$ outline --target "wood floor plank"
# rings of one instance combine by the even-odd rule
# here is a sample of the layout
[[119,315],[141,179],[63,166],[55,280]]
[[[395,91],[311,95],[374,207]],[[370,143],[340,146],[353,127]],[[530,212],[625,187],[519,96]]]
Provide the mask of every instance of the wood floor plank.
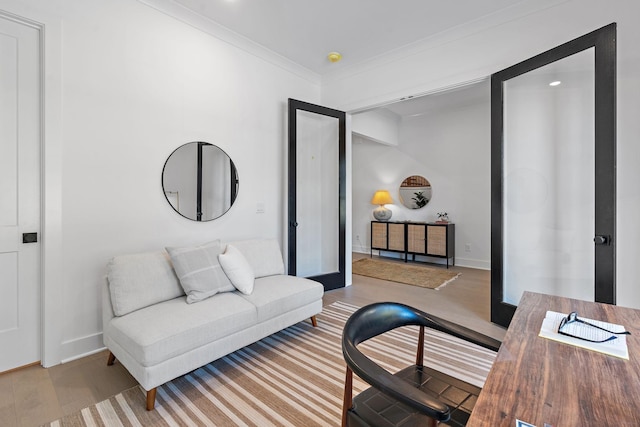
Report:
[[17,421],[15,407],[15,400],[13,392],[13,376],[17,375],[13,373],[0,374],[0,426],[12,427],[17,426]]
[[53,419],[59,418],[62,414],[55,390],[47,369],[40,367],[30,367],[17,372],[13,379],[13,392],[17,423],[21,426],[33,426],[40,425]]
[[55,366],[49,369],[51,379],[56,391],[63,413],[68,414],[110,397],[137,384],[135,380],[122,365],[116,362],[112,367],[106,364],[108,352],[101,352],[69,363]]

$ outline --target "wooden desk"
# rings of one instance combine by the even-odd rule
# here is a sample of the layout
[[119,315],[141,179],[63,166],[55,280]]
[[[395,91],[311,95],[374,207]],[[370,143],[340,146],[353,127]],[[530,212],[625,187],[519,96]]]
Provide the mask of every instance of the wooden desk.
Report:
[[[515,427],[516,418],[542,427],[547,423],[555,427],[588,426],[640,426],[640,310],[533,293],[525,292],[517,309],[496,359],[476,404],[467,426]],[[581,316],[623,325],[633,334],[627,337],[630,360],[625,360],[539,337],[538,333],[547,310],[565,313],[576,311]]]

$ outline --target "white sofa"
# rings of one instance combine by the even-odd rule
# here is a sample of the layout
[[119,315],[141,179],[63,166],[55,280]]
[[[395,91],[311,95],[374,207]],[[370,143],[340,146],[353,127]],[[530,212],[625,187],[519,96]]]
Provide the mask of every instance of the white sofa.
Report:
[[[323,286],[317,282],[303,278],[285,275],[281,252],[276,240],[245,240],[223,245],[218,242],[191,248],[169,248],[165,251],[119,256],[111,259],[103,291],[103,322],[104,344],[110,351],[108,365],[112,365],[117,358],[147,392],[147,410],[154,409],[156,387],[289,326],[309,318],[316,327],[315,315],[322,311]],[[217,283],[218,289],[198,289],[199,285],[209,286],[213,280]],[[188,282],[196,277],[195,284]]]

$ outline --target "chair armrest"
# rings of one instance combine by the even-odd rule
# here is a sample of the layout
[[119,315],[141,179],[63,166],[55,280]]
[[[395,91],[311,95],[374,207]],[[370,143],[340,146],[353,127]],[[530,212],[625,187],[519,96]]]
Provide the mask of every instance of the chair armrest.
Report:
[[500,341],[485,335],[443,319],[423,313],[425,318],[428,322],[423,325],[425,326],[440,331],[467,341],[496,352],[499,350],[501,343]]
[[356,345],[376,336],[396,328],[409,325],[420,325],[443,332],[497,352],[502,342],[451,322],[429,314],[415,308],[399,303],[382,302],[368,305],[356,311],[345,324],[345,337]]

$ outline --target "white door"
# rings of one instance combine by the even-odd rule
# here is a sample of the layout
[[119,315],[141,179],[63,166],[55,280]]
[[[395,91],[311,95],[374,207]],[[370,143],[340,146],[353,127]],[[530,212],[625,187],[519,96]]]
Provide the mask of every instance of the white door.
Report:
[[[40,88],[39,30],[0,16],[0,372],[40,361],[40,315],[41,311],[40,290]],[[32,235],[37,232],[38,243],[23,243],[23,236],[28,241]]]

